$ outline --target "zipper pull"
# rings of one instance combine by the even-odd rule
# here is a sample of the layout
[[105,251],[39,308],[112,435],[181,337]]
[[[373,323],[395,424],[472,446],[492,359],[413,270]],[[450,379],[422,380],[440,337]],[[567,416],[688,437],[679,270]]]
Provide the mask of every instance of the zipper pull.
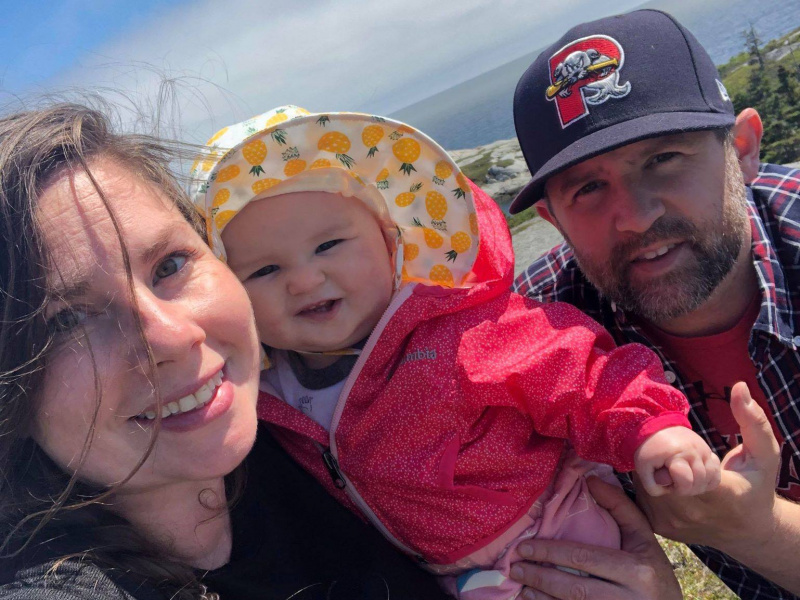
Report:
[[336,488],[340,490],[346,488],[346,483],[335,458],[328,449],[323,451],[322,456],[325,466],[331,477]]

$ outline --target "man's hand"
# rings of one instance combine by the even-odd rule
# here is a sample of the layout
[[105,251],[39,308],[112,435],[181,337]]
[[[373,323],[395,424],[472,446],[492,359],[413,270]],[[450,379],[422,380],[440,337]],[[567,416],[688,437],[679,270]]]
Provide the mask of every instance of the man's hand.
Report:
[[636,473],[646,492],[653,497],[672,493],[682,496],[697,495],[713,490],[718,486],[720,479],[720,461],[701,437],[688,428],[682,427],[670,427],[659,431],[648,437],[637,450],[634,456]]
[[734,386],[731,396],[731,409],[740,427],[743,443],[730,451],[722,461],[721,481],[717,489],[703,495],[692,497],[665,496],[656,498],[643,493],[637,495],[637,501],[646,514],[657,533],[679,541],[711,546],[735,556],[743,543],[755,549],[770,539],[776,526],[774,513],[775,497],[775,483],[780,461],[779,448],[765,413],[751,397],[746,385],[740,382]]
[[[599,505],[607,509],[621,529],[622,549],[618,550],[559,540],[534,540],[520,544],[518,550],[529,562],[515,564],[511,572],[512,578],[527,586],[521,597],[542,600],[589,598],[595,600],[681,600],[682,593],[669,563],[644,516],[620,489],[593,477],[588,480],[590,491]],[[536,564],[542,562],[590,573],[594,577],[584,577]]]

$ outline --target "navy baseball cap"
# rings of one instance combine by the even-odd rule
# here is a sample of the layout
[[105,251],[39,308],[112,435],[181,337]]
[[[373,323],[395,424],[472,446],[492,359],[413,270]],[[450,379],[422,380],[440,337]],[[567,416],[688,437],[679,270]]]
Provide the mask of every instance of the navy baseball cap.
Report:
[[513,214],[529,207],[542,198],[545,183],[548,178],[578,163],[627,144],[656,136],[731,126],[735,121],[733,106],[711,58],[692,34],[667,13],[654,10],[641,10],[578,25],[541,53],[523,75],[516,88],[514,99],[515,127],[522,151],[533,179],[516,197],[509,210]]

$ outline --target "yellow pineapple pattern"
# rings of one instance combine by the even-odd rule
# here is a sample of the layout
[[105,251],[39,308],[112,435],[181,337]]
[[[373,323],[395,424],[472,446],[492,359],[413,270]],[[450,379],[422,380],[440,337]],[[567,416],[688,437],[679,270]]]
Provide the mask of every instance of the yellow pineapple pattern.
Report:
[[446,214],[448,207],[446,198],[440,193],[436,191],[431,191],[427,193],[425,202],[427,211],[430,217],[435,221],[442,221]]
[[328,168],[332,166],[332,162],[326,159],[322,158],[313,161],[309,167],[309,170],[314,169],[324,168]]
[[378,174],[375,179],[376,183],[376,188],[380,190],[384,189],[388,189],[389,185],[389,180],[388,182],[389,175],[389,171],[387,168],[383,168]]
[[451,191],[455,194],[456,198],[464,198],[470,190],[469,186],[465,177],[460,171],[456,176],[457,187]]
[[346,168],[351,169],[356,162],[346,154],[351,147],[351,143],[348,137],[343,133],[336,131],[331,131],[323,135],[318,142],[318,149],[329,152],[334,153],[336,157]]
[[230,127],[224,127],[215,133],[212,137],[208,139],[205,145],[210,146],[214,144],[218,140],[226,133],[227,133]]
[[413,224],[423,229],[424,237],[427,246],[432,249],[438,249],[443,245],[444,239],[441,235],[432,229],[424,226],[419,220],[415,218]]
[[288,115],[283,111],[278,110],[275,115],[268,119],[265,125],[265,128],[268,128],[274,125],[284,122],[288,120]]
[[[389,216],[398,228],[402,250],[396,276],[404,281],[439,285],[470,287],[477,281],[471,273],[480,242],[478,219],[468,181],[446,153],[422,133],[390,119],[352,113],[310,114],[296,107],[282,107],[216,132],[205,152],[193,166],[191,192],[199,209],[205,216],[209,242],[214,252],[224,260],[225,254],[220,235],[229,222],[253,198],[269,194],[272,187],[316,169],[331,170],[323,176],[338,181],[337,172],[346,173],[350,191],[363,186],[370,196],[383,196]],[[354,148],[360,142],[364,150]]]
[[381,126],[372,124],[365,127],[362,132],[362,142],[369,149],[367,155],[368,159],[372,157],[378,152],[377,146],[385,134],[384,130]]
[[412,138],[403,138],[393,144],[392,149],[394,156],[402,163],[399,170],[409,176],[412,171],[417,171],[413,164],[420,157],[421,149],[419,142]]
[[223,205],[223,204],[227,203],[231,196],[231,194],[229,190],[225,188],[221,188],[215,195],[212,202],[212,210],[217,209]]
[[244,158],[252,167],[248,172],[254,176],[258,176],[264,173],[264,169],[261,165],[266,158],[268,153],[265,143],[261,140],[255,140],[245,145],[242,149],[242,154]]
[[217,172],[215,181],[218,183],[229,181],[238,177],[241,171],[238,165],[231,165],[222,169]]
[[408,192],[404,192],[398,195],[395,199],[395,204],[400,207],[405,207],[411,205],[414,201],[416,197],[415,194],[422,187],[422,183],[418,183],[411,186]]
[[452,168],[447,160],[440,160],[435,167],[434,176],[432,180],[436,185],[444,185],[446,179],[450,177],[452,173]]
[[258,195],[281,182],[281,179],[271,178],[267,178],[256,181],[252,184],[251,188],[254,194]]
[[450,239],[451,247],[452,249],[446,253],[446,261],[455,261],[458,255],[467,252],[470,248],[472,244],[472,240],[468,233],[461,231],[454,234]]
[[306,161],[298,158],[294,158],[286,162],[283,172],[287,177],[291,177],[300,173],[304,171],[306,167]]
[[429,274],[429,277],[431,281],[441,286],[450,288],[454,287],[454,277],[452,272],[446,265],[438,264],[432,267]]
[[219,211],[214,218],[214,221],[217,228],[219,230],[223,229],[228,222],[238,213],[238,211],[232,210]]
[[470,230],[472,234],[477,236],[479,231],[478,225],[477,214],[475,213],[469,213],[469,220]]

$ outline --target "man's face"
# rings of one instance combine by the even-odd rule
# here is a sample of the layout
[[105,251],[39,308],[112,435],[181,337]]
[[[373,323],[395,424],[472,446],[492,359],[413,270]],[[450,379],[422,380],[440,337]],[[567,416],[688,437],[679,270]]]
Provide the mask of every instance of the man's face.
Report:
[[581,270],[602,294],[623,308],[658,324],[692,312],[704,302],[731,270],[749,237],[745,189],[733,145],[724,145],[712,131],[670,135],[637,142],[585,161],[549,179],[546,185],[547,199],[539,211],[559,228],[573,249]]

